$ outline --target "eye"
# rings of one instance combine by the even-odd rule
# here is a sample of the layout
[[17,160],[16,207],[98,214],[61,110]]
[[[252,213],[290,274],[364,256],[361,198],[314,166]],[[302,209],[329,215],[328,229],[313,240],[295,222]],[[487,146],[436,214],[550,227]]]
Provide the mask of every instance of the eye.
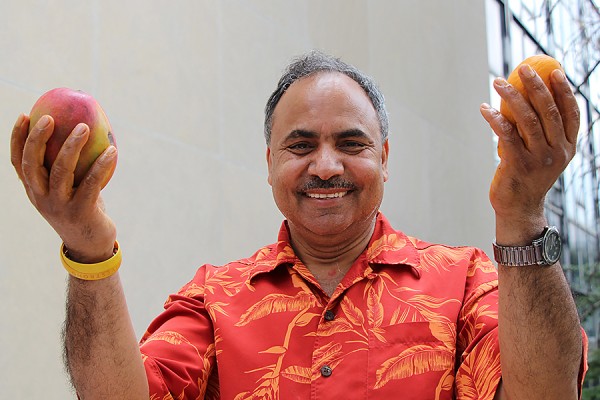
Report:
[[361,152],[367,145],[364,143],[356,141],[346,141],[341,143],[339,147],[344,151],[349,153],[353,153],[355,154]]
[[288,150],[295,154],[296,154],[300,155],[309,153],[314,147],[311,143],[305,142],[299,142],[291,144],[287,148]]

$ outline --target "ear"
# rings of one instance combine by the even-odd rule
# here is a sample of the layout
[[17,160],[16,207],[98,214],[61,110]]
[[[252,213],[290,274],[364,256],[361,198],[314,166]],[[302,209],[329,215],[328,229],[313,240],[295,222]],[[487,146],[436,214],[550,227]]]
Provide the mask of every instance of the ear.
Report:
[[388,161],[389,147],[389,143],[388,139],[386,139],[382,147],[382,168],[384,180],[385,183],[388,179]]
[[268,168],[268,181],[269,185],[272,185],[272,176],[271,172],[272,164],[270,148],[270,146],[267,146],[266,153],[266,157]]

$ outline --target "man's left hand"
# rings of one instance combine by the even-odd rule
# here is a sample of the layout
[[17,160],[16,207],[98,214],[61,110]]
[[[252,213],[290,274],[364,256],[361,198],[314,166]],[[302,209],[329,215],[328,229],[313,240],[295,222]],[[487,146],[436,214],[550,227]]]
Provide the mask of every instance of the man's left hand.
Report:
[[486,104],[481,106],[481,113],[498,137],[498,142],[501,158],[490,188],[490,201],[496,213],[497,221],[512,225],[524,225],[543,218],[543,207],[546,194],[574,156],[580,120],[579,108],[575,96],[561,70],[552,71],[550,82],[553,95],[540,78],[528,65],[523,65],[518,72],[529,97],[529,102],[512,86],[505,79],[497,78],[494,82],[495,89],[511,110],[516,121],[514,125],[501,114]]

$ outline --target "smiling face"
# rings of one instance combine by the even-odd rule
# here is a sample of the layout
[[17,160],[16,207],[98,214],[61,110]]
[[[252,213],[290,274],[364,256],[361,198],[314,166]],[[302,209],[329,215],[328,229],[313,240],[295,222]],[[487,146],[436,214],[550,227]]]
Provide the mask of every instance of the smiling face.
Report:
[[268,178],[277,205],[288,221],[292,234],[325,236],[338,235],[351,238],[372,228],[383,196],[383,188],[388,176],[387,169],[388,143],[382,141],[377,114],[365,92],[354,80],[340,73],[321,72],[293,82],[274,109],[271,141],[267,150]]

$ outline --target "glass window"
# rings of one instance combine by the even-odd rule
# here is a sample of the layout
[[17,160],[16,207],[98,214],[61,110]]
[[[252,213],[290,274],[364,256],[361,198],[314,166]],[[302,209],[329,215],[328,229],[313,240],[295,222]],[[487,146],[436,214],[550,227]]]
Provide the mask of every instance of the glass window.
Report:
[[488,59],[490,70],[496,76],[503,76],[503,71],[504,58],[503,55],[502,14],[502,9],[501,4],[494,0],[486,0],[486,7],[487,39],[488,55]]
[[[490,70],[490,102],[495,108],[499,108],[500,99],[493,89],[492,83],[500,68],[508,63],[511,69],[528,56],[539,53],[552,54],[561,62],[567,75],[578,88],[577,100],[581,111],[581,121],[577,147],[578,151],[564,173],[547,195],[546,212],[549,223],[562,227],[566,248],[563,254],[563,266],[573,287],[586,291],[590,289],[585,270],[595,263],[600,263],[600,111],[600,65],[588,78],[587,73],[600,58],[600,49],[589,44],[600,42],[599,33],[593,36],[594,27],[600,27],[600,17],[596,12],[600,0],[486,0],[486,8],[489,34],[488,38]],[[600,322],[600,312],[586,323],[594,325],[594,333]],[[504,21],[503,6],[510,9],[508,22]],[[493,47],[491,43],[500,43],[507,47],[505,52],[501,52],[501,46]],[[503,22],[508,26],[509,34],[502,28]],[[508,55],[511,60],[502,60],[497,58]],[[596,18],[593,24],[589,23],[591,17]]]

